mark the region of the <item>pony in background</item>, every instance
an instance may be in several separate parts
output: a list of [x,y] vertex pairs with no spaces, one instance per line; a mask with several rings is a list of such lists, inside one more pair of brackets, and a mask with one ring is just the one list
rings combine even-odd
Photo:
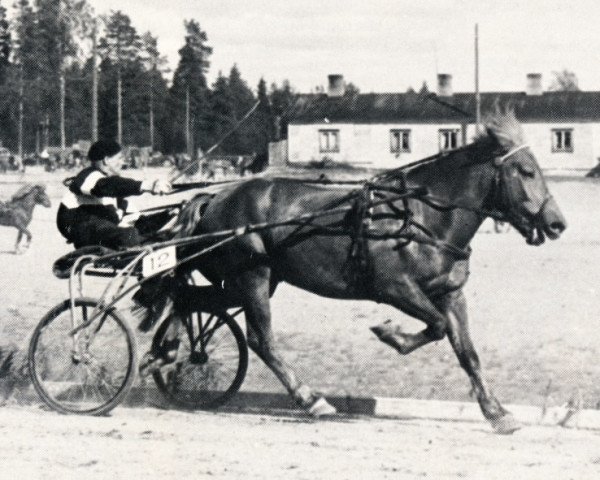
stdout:
[[[32,218],[34,207],[37,205],[42,205],[47,208],[51,207],[51,202],[46,192],[45,186],[40,184],[25,184],[14,194],[8,202],[0,202],[0,225],[18,228],[18,233],[15,248],[15,253],[18,254],[24,253],[30,245],[32,239],[32,235],[28,228]],[[26,238],[25,242],[21,243],[23,236]]]

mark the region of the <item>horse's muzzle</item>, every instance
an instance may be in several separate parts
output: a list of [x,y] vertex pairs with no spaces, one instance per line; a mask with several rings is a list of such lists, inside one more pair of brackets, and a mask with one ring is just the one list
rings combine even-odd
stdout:
[[553,240],[558,238],[567,227],[566,221],[555,200],[551,197],[545,203],[540,212],[541,224],[540,226],[543,230],[547,237]]

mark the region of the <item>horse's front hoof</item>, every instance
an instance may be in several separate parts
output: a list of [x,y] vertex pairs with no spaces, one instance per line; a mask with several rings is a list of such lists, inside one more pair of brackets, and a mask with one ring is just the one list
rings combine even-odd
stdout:
[[494,429],[495,433],[506,435],[512,434],[516,431],[522,428],[522,424],[516,420],[512,414],[508,413],[501,417],[491,420],[491,424]]
[[337,413],[337,411],[335,407],[328,403],[326,399],[321,397],[308,409],[308,413],[312,416],[316,418],[333,415]]

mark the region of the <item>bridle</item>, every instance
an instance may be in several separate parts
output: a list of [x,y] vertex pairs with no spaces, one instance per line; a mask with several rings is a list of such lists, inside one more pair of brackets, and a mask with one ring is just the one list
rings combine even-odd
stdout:
[[[505,180],[511,176],[502,174],[506,164],[506,161],[519,151],[531,148],[526,143],[513,148],[503,155],[498,157],[494,160],[494,164],[496,171],[494,181],[494,190],[492,196],[494,205],[499,205],[503,206],[505,211],[501,211],[497,207],[494,211],[495,215],[489,215],[500,220],[506,221],[512,216],[506,213],[506,211],[512,211],[511,198],[515,198],[511,193],[511,183]],[[547,203],[554,197],[547,190],[545,196],[535,216],[538,216],[544,209]]]
[[[412,198],[440,211],[451,211],[457,209],[470,211],[482,217],[490,217],[499,221],[508,221],[512,218],[511,211],[510,199],[514,197],[511,193],[511,185],[503,177],[510,178],[509,174],[505,172],[507,161],[520,151],[531,148],[528,144],[522,144],[511,149],[507,152],[495,157],[492,162],[495,170],[492,190],[489,198],[493,208],[478,207],[450,201],[436,197],[426,190],[423,194],[412,196]],[[424,236],[420,235],[422,244],[434,241],[440,247],[452,253],[457,257],[468,257],[468,250],[463,250],[445,242],[439,242],[433,239],[433,235],[429,232],[423,230]],[[416,223],[412,217],[412,213],[407,203],[407,199],[403,199],[404,207],[403,215],[405,220],[401,232],[406,235],[410,226],[422,229],[424,228]],[[400,183],[400,191],[406,190],[406,171],[396,171],[395,177]],[[376,191],[385,191],[386,187],[378,182],[372,182],[366,186]],[[553,198],[548,191],[541,204],[536,216],[542,212],[546,204]],[[436,158],[432,157],[425,160],[430,161]],[[396,214],[401,213],[398,208]]]
[[[493,165],[495,169],[492,191],[490,197],[493,208],[476,207],[458,202],[450,202],[444,199],[439,198],[429,194],[416,198],[429,206],[440,211],[448,211],[456,209],[460,209],[470,211],[483,217],[490,217],[499,221],[509,221],[509,215],[496,206],[506,204],[505,198],[511,198],[510,187],[506,185],[502,178],[502,174],[507,161],[518,152],[530,148],[529,144],[522,144],[501,155],[496,156],[493,161]],[[552,199],[552,195],[548,191],[540,206],[538,213],[542,211],[547,203]],[[503,194],[507,188],[510,191]]]
[[495,165],[499,167],[503,165],[505,161],[519,151],[530,148],[531,147],[527,144],[523,144],[521,145],[516,147],[510,150],[505,154],[500,157],[498,157],[494,160]]

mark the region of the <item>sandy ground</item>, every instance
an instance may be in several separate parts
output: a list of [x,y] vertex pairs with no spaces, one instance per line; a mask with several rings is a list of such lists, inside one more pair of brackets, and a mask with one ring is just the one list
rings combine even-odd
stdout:
[[[551,427],[528,427],[509,437],[494,435],[486,423],[460,423],[347,418],[315,422],[304,418],[216,413],[187,413],[161,410],[117,408],[110,417],[97,418],[61,416],[35,407],[0,407],[0,478],[71,479],[141,478],[408,479],[600,479],[600,432]],[[596,211],[600,201],[600,184],[590,181],[551,181],[550,186],[571,225],[561,240],[537,248],[529,247],[513,232],[501,235],[482,232],[473,241],[472,275],[466,291],[470,306],[473,336],[488,376],[500,399],[507,403],[562,404],[579,395],[587,407],[597,407],[600,400],[600,339],[597,312],[600,254],[600,219]],[[373,337],[367,327],[391,317],[410,328],[422,328],[417,323],[387,307],[369,303],[335,301],[316,297],[284,285],[272,300],[276,333],[287,358],[313,387],[329,394],[408,396],[417,398],[468,399],[468,382],[447,343],[442,341],[402,358]],[[37,207],[31,227],[35,239],[29,251],[20,257],[12,253],[16,230],[0,228],[0,320],[1,341],[26,345],[28,335],[44,312],[67,296],[67,283],[51,276],[51,261],[70,250],[55,230],[54,219],[65,173],[52,175],[29,176],[46,181],[55,205],[49,210]],[[253,355],[244,389],[259,391],[282,391],[281,386]],[[0,178],[0,196],[6,198],[20,185],[18,176]],[[141,199],[147,206],[157,199]],[[143,344],[149,337],[139,336]]]
[[[507,403],[560,405],[579,395],[587,407],[596,408],[600,400],[600,336],[598,332],[597,302],[600,277],[596,268],[600,263],[600,217],[596,211],[600,201],[600,183],[586,180],[550,180],[550,186],[570,225],[561,240],[530,248],[517,233],[491,234],[487,224],[473,241],[472,274],[466,289],[471,315],[472,333],[490,382],[499,398]],[[420,324],[388,307],[371,303],[323,299],[283,284],[273,298],[274,328],[286,357],[297,369],[301,377],[316,389],[329,394],[371,395],[468,400],[469,384],[446,340],[430,345],[406,357],[401,357],[374,337],[367,328],[389,317],[399,321],[408,329],[421,329]],[[3,277],[0,281],[0,334],[3,340],[24,345],[31,330],[45,312],[67,296],[67,283],[52,277],[51,262],[70,249],[54,228],[55,213],[63,188],[59,181],[68,174],[60,172],[52,176],[31,174],[31,178],[45,180],[54,203],[51,209],[36,208],[31,226],[34,237],[30,250],[20,257],[12,254],[16,230],[0,228],[0,257]],[[248,375],[243,388],[256,391],[282,391],[280,384],[255,356],[251,355]],[[19,185],[17,176],[8,175],[0,179],[0,195],[6,199]],[[143,197],[142,206],[158,203],[160,199]],[[172,202],[177,199],[170,197],[161,201]],[[141,336],[143,344],[149,338]]]
[[180,479],[185,478],[262,479],[445,479],[502,480],[511,479],[594,480],[600,477],[600,434],[596,432],[545,427],[532,427],[507,437],[491,434],[484,424],[423,421],[376,420],[361,418],[312,421],[305,418],[231,414],[187,413],[149,409],[119,409],[109,417],[66,417],[32,408],[5,408],[0,410],[0,463],[4,478],[58,479]]

